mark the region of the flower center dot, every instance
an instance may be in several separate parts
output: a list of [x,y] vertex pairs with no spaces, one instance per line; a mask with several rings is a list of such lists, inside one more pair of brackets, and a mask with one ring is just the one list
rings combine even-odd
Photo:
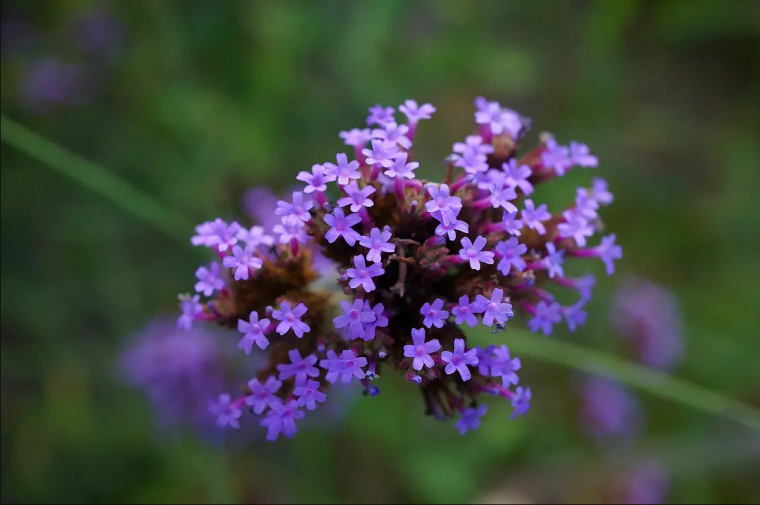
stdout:
[[349,313],[349,317],[353,319],[358,319],[359,317],[359,313],[355,309],[351,309],[351,310]]

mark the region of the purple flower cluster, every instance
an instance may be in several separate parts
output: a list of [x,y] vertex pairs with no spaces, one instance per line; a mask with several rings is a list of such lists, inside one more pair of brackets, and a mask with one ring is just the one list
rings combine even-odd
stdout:
[[[603,227],[597,210],[613,200],[603,180],[597,178],[591,188],[579,188],[572,204],[553,213],[543,204],[530,199],[536,185],[564,175],[575,166],[594,167],[598,163],[584,144],[558,145],[553,137],[522,155],[517,148],[531,121],[500,104],[480,98],[475,101],[475,132],[453,146],[445,176],[440,182],[418,180],[412,147],[418,125],[437,111],[432,105],[408,100],[397,109],[379,105],[370,108],[366,128],[354,128],[340,134],[355,159],[344,152],[297,174],[302,186],[265,212],[277,219],[249,229],[218,219],[198,225],[191,244],[211,248],[219,260],[197,269],[196,295],[183,295],[178,326],[188,330],[195,321],[212,321],[240,332],[239,348],[247,354],[265,350],[269,361],[238,399],[224,396],[210,406],[220,425],[237,427],[245,404],[260,418],[270,440],[293,436],[306,411],[319,410],[333,383],[360,383],[368,397],[380,393],[373,383],[386,370],[398,370],[421,389],[427,413],[445,420],[459,416],[456,428],[463,434],[478,427],[487,407],[479,401],[482,392],[509,400],[517,417],[529,411],[532,391],[520,383],[521,361],[505,346],[469,347],[463,328],[490,327],[496,334],[517,314],[528,315],[527,326],[548,336],[563,319],[572,331],[583,323],[594,277],[565,277],[565,262],[574,258],[600,258],[611,274],[622,252],[611,233],[594,246],[593,236]],[[327,258],[337,270],[334,290],[327,289],[315,265],[318,258]],[[577,301],[568,306],[559,305],[547,287],[566,287],[578,293]]]

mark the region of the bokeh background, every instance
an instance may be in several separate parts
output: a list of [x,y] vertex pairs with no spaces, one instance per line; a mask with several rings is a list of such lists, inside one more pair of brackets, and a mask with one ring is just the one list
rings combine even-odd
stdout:
[[[601,440],[590,434],[584,415],[588,363],[565,367],[524,356],[525,379],[534,389],[534,408],[527,417],[510,423],[508,406],[493,405],[480,430],[461,438],[452,425],[424,419],[417,391],[399,378],[384,377],[375,399],[351,391],[294,439],[269,444],[251,421],[238,432],[217,433],[202,420],[163,413],[125,370],[125,350],[151,335],[170,335],[179,292],[190,291],[202,252],[188,246],[193,224],[217,216],[246,219],[244,191],[258,185],[285,192],[298,172],[345,150],[336,133],[364,123],[367,108],[376,103],[395,105],[407,98],[433,103],[439,111],[420,127],[417,151],[427,176],[437,174],[452,144],[472,131],[473,98],[484,95],[533,118],[532,142],[540,130],[589,143],[617,199],[603,216],[626,250],[615,276],[601,278],[586,326],[573,336],[563,329],[554,337],[635,361],[613,297],[634,278],[647,279],[673,295],[679,320],[667,334],[683,346],[668,372],[726,397],[759,407],[758,339],[760,179],[760,3],[754,0],[446,1],[169,1],[6,0],[2,5],[2,114],[52,142],[86,158],[178,215],[160,221],[177,225],[166,231],[139,217],[158,213],[151,202],[120,192],[138,211],[128,212],[110,197],[4,141],[2,147],[2,502],[463,502],[476,503],[637,501],[632,488],[663,502],[757,502],[759,498],[760,440],[758,432],[674,401],[629,388],[639,413],[634,435]],[[194,394],[231,378],[233,386],[247,379],[254,362],[237,360],[236,337],[209,330],[198,337],[214,362],[198,371],[211,382],[189,380],[185,393],[203,407],[205,399]],[[556,182],[544,195],[555,208],[590,178],[586,170]],[[171,346],[154,358],[153,368],[170,374],[183,351]],[[645,306],[643,318],[661,308],[660,298]],[[596,399],[604,413],[616,404]]]

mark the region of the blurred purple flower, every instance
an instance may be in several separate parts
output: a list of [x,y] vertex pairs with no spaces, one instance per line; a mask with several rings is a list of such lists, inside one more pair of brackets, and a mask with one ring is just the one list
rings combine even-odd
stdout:
[[115,57],[124,46],[126,39],[126,28],[122,20],[106,9],[101,6],[97,6],[80,13],[72,22],[72,30],[75,37],[82,50],[88,55],[102,59],[109,59]]
[[628,474],[627,481],[623,495],[619,503],[626,504],[659,504],[665,502],[670,484],[670,480],[668,472],[658,461],[648,461],[639,465]]
[[640,424],[641,416],[637,400],[621,384],[616,381],[600,377],[590,377],[582,384],[581,395],[583,400],[581,419],[582,430],[600,441],[612,438],[627,438],[633,435]]
[[610,316],[620,336],[635,346],[640,361],[645,365],[664,370],[672,369],[679,361],[683,352],[682,323],[675,296],[665,288],[660,287],[645,279],[630,278],[618,290],[613,300]]
[[256,223],[264,228],[266,232],[271,233],[274,226],[280,224],[280,217],[274,213],[279,199],[270,189],[259,187],[252,187],[243,195],[243,205],[246,213],[256,220]]
[[53,58],[46,58],[31,62],[23,69],[18,88],[19,102],[34,113],[45,113],[57,107],[64,106],[72,106],[84,102],[88,95],[86,72],[77,65]]
[[223,360],[217,345],[217,338],[209,332],[196,328],[177,330],[174,319],[155,319],[130,341],[121,356],[121,365],[129,384],[145,391],[162,423],[171,424],[186,422],[199,425],[205,425],[214,420],[207,415],[208,401],[217,399],[224,389]]

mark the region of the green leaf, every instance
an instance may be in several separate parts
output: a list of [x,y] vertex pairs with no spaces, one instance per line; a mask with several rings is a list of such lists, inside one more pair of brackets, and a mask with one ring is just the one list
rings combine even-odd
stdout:
[[107,198],[119,207],[171,237],[175,238],[185,244],[189,243],[189,233],[193,228],[193,224],[182,216],[167,208],[153,198],[132,186],[104,168],[85,159],[53,143],[27,128],[2,115],[0,122],[3,141],[62,174],[76,181]]
[[[760,411],[754,408],[710,390],[671,376],[609,354],[557,339],[549,339],[511,328],[505,333],[507,346],[518,356],[528,356],[551,363],[612,378],[630,386],[687,406],[727,418],[753,429],[760,430]],[[486,340],[486,333],[482,331],[475,331],[472,337],[476,340]]]

